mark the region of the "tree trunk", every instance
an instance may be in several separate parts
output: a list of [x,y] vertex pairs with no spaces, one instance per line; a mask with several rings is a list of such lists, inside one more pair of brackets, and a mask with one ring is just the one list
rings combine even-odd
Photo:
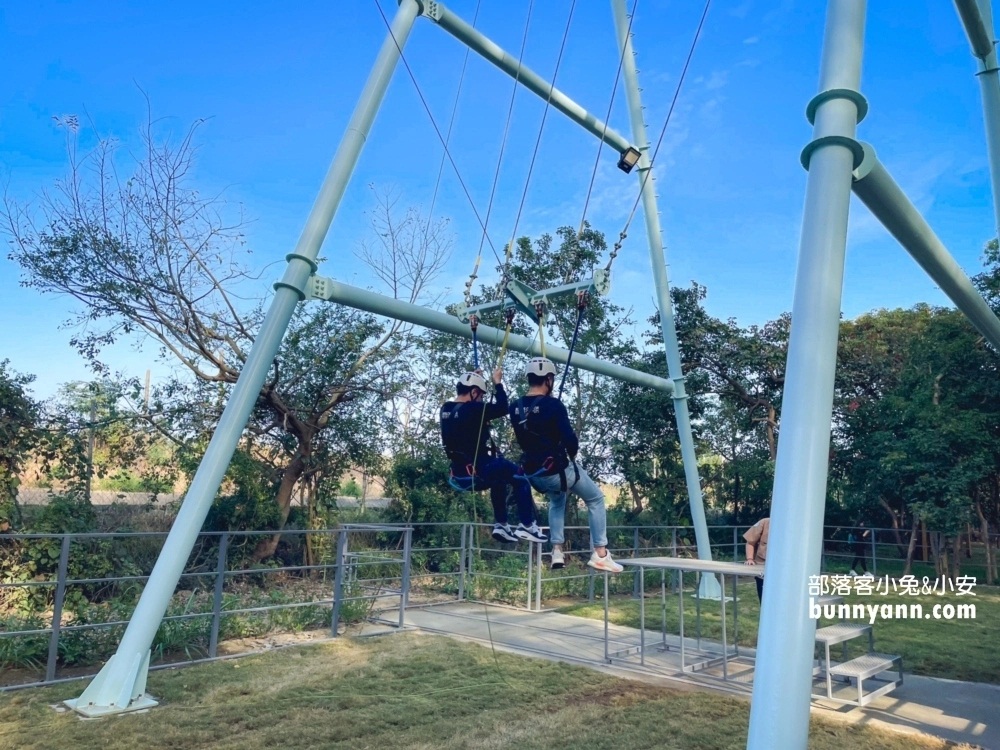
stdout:
[[921,542],[922,562],[928,562],[928,550],[929,544],[928,533],[925,521],[921,521]]
[[628,484],[633,504],[632,514],[638,516],[643,510],[643,506],[641,494],[637,486],[632,479],[628,480]]
[[275,500],[279,507],[278,532],[258,543],[254,551],[252,558],[254,562],[259,562],[274,555],[281,536],[280,531],[287,521],[290,511],[294,489],[298,481],[306,469],[306,458],[310,449],[309,443],[301,439],[291,460],[286,466],[282,473],[282,477]]
[[928,533],[931,549],[931,553],[935,567],[935,574],[939,576],[942,575],[942,561],[943,553],[940,536],[939,532],[932,531]]
[[903,575],[907,575],[911,574],[911,570],[918,537],[919,521],[914,513],[909,542],[906,554],[906,560]]
[[986,585],[993,585],[995,576],[994,571],[995,558],[991,543],[989,523],[983,511],[981,503],[977,496],[975,504],[975,508],[977,516],[980,522],[980,534],[982,538],[986,559]]
[[776,460],[776,437],[775,433],[776,429],[776,411],[774,405],[768,404],[767,410],[766,431],[765,429],[770,458],[772,462]]
[[949,577],[953,581],[960,575],[961,555],[961,533],[959,532],[952,538],[952,553],[950,559],[950,564],[948,572]]
[[890,516],[896,542],[897,549],[900,556],[906,555],[906,547],[903,542],[899,525],[899,519],[897,514],[883,497],[879,497],[879,504],[887,511]]

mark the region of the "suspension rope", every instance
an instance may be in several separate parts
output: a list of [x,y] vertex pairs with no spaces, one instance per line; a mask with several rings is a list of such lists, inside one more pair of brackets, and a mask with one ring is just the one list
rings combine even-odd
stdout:
[[[393,32],[390,24],[378,1],[373,0],[385,25],[396,46],[401,60],[414,86],[418,96],[444,149],[445,154],[459,182],[479,225],[485,230],[485,224],[477,208],[469,190],[461,174],[442,133],[431,111],[428,103],[417,81],[416,77],[405,56],[400,45]],[[502,265],[499,254],[487,235],[486,241],[489,245],[498,263]]]
[[535,304],[535,310],[538,321],[538,337],[540,345],[540,351],[543,358],[545,357],[545,350],[544,331],[546,310],[546,306],[545,302],[539,302]]
[[669,123],[677,102],[693,56],[700,38],[712,0],[706,0],[705,5],[683,67],[670,105],[654,151],[646,169],[643,173],[639,191],[627,220],[620,236],[620,240],[616,247],[608,266],[609,268],[620,247],[620,243],[625,237],[639,205],[646,183],[650,176]]
[[577,293],[577,317],[571,343],[568,351],[568,355],[560,385],[559,395],[558,398],[561,401],[573,354],[577,343],[579,331],[588,301],[589,296],[587,291],[582,290]]
[[[604,138],[606,134],[622,71],[627,46],[623,44],[610,99],[604,121],[605,125],[599,142],[594,164],[585,200],[577,236],[583,235],[586,217],[593,190],[604,144]],[[633,0],[633,3],[626,32],[626,38],[630,37],[633,20],[635,16],[638,0]]]
[[509,338],[511,330],[516,314],[516,310],[513,308],[508,308],[506,312],[506,328],[498,359],[498,367],[501,367],[505,359],[507,351]]
[[473,314],[470,318],[470,325],[472,333],[473,355],[473,370],[479,370],[478,347],[477,336],[478,320],[477,316]]
[[[534,0],[530,0],[525,22],[518,59],[518,72],[515,77],[509,104],[491,190],[486,213],[485,223],[477,254],[481,257],[483,243],[486,238],[486,232],[490,218],[498,185],[499,177],[509,135],[513,111],[520,78],[520,70],[525,50],[533,8]],[[509,265],[510,253],[508,249],[505,261],[500,287],[500,297],[503,297],[503,287],[506,282],[507,269]]]
[[[487,230],[498,185],[499,177],[509,135],[512,115],[520,78],[520,67],[523,60],[533,7],[534,0],[530,0],[518,59],[518,71],[514,81],[505,124],[495,170],[482,233],[473,270],[465,286],[464,295],[467,307],[472,305],[472,288],[478,275],[478,271],[481,263],[483,245],[487,238]],[[502,268],[502,274],[498,291],[498,299],[503,299],[505,286],[508,280],[508,274],[510,259],[510,252],[509,247]],[[509,336],[513,319],[508,317],[502,352],[506,350],[506,342]]]
[[[457,113],[457,109],[471,52],[471,49],[467,45],[459,80],[445,137],[446,145],[450,142]],[[431,221],[443,174],[446,159],[446,155],[443,151],[438,170],[428,213],[428,221],[425,227],[424,242],[426,246]],[[477,3],[471,27],[476,28],[482,0],[477,0]],[[480,244],[480,253],[482,248],[482,244]],[[476,266],[478,270],[478,261]]]
[[554,91],[575,9],[576,0],[572,0],[559,51],[540,125],[529,166],[524,188],[514,223],[510,241],[507,247],[506,258],[505,275],[512,256],[512,249],[516,240],[517,230],[526,200],[532,174],[539,150],[544,127]]

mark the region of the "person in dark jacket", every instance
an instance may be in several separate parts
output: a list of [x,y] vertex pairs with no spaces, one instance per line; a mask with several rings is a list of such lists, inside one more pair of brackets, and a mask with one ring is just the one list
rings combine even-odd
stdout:
[[617,573],[622,571],[622,566],[614,561],[607,547],[605,498],[596,484],[576,461],[579,448],[579,442],[562,401],[552,396],[556,372],[554,364],[548,359],[539,357],[528,361],[525,372],[529,387],[527,394],[510,405],[510,416],[516,437],[522,451],[522,470],[534,488],[547,496],[552,547],[551,566],[555,569],[564,567],[565,558],[563,549],[566,499],[570,492],[584,500],[587,508],[593,551],[587,564],[597,570]]
[[[490,422],[506,415],[508,410],[508,398],[502,383],[502,370],[498,367],[493,373],[495,400],[489,403],[483,401],[488,386],[480,370],[465,373],[458,379],[455,399],[444,403],[439,411],[442,443],[451,462],[451,484],[461,490],[489,490],[494,514],[494,525],[492,536],[499,541],[514,542],[520,539],[536,542],[546,542],[547,538],[537,525],[531,491],[526,481],[514,478],[518,467],[500,454],[491,440]],[[514,493],[520,522],[515,530],[508,524],[507,499],[509,489]]]

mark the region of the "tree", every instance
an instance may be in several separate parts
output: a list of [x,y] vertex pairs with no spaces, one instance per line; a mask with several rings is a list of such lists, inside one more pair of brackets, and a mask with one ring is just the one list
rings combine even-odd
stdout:
[[837,459],[848,480],[849,499],[860,514],[872,517],[872,501],[888,512],[897,528],[911,518],[911,542],[906,547],[912,556],[918,520],[935,530],[932,541],[940,575],[957,575],[959,570],[958,539],[973,519],[974,506],[994,480],[1000,460],[1000,412],[996,405],[1000,396],[1000,363],[961,312],[922,305],[908,311],[880,311],[847,325],[842,357],[848,360],[838,379]]
[[0,360],[0,532],[7,532],[19,525],[20,517],[17,499],[20,476],[25,460],[39,442],[40,405],[31,398],[27,389],[35,377],[18,373],[9,369],[9,360]]
[[[108,373],[101,359],[102,349],[122,338],[148,337],[158,344],[165,359],[177,361],[201,387],[190,388],[181,378],[160,389],[155,402],[163,409],[145,415],[150,425],[183,446],[205,432],[190,423],[189,411],[207,418],[211,413],[204,386],[226,390],[237,380],[263,314],[261,304],[248,304],[243,298],[254,293],[256,276],[248,268],[241,212],[218,196],[203,196],[193,184],[195,141],[201,122],[196,123],[175,143],[158,137],[151,119],[142,133],[142,147],[127,171],[113,139],[104,139],[85,157],[78,157],[76,121],[65,120],[69,139],[69,175],[41,199],[37,218],[31,207],[7,199],[3,218],[11,240],[11,256],[24,271],[24,284],[42,292],[70,295],[82,308],[69,322],[80,329],[71,342],[98,373]],[[295,485],[314,468],[318,457],[357,457],[364,449],[350,441],[361,407],[388,397],[394,389],[393,366],[409,343],[406,327],[334,306],[312,305],[300,307],[260,395],[247,440],[276,466],[275,488],[279,527],[287,520]],[[411,210],[399,221],[397,199],[390,194],[377,195],[373,216],[376,243],[361,250],[395,297],[417,302],[445,259],[450,244],[442,224],[425,220]],[[276,537],[257,551],[260,557],[273,553]],[[174,399],[194,394],[196,408]]]

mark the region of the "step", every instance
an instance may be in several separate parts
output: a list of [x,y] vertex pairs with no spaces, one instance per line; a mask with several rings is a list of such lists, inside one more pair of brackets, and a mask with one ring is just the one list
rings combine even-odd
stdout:
[[843,677],[856,678],[862,680],[872,677],[882,672],[898,669],[901,656],[875,653],[869,653],[830,667],[830,674]]
[[827,645],[831,645],[869,634],[872,629],[871,625],[852,623],[839,623],[817,629],[815,638],[816,642]]

